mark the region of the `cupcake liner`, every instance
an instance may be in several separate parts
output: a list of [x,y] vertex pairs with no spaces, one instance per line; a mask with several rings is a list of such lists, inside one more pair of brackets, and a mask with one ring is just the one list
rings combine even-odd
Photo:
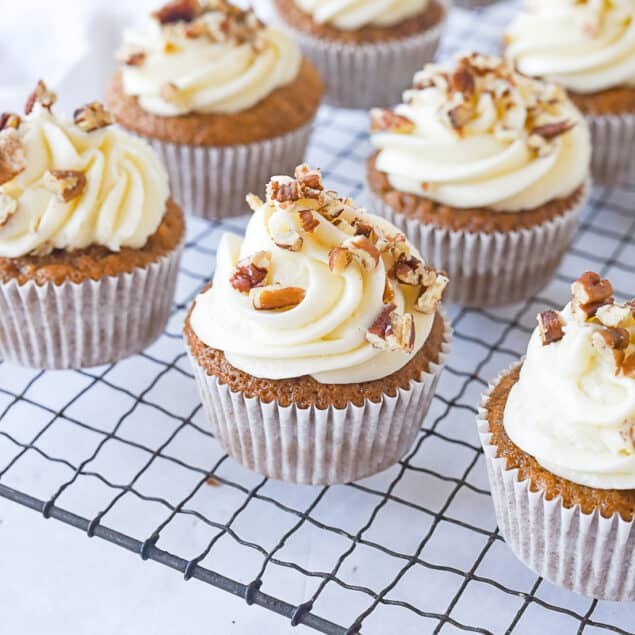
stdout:
[[40,285],[33,281],[20,284],[15,280],[0,284],[0,353],[6,361],[29,367],[55,369],[89,367],[113,362],[139,352],[151,344],[162,332],[170,314],[182,248],[181,246],[143,268],[139,267],[128,273],[80,282],[66,281],[59,285],[50,282]]
[[553,583],[575,592],[595,598],[616,601],[635,601],[635,521],[625,521],[616,513],[607,519],[596,510],[590,514],[583,513],[579,506],[564,508],[561,496],[547,501],[544,491],[532,491],[529,479],[519,482],[518,469],[506,469],[506,458],[496,458],[497,449],[491,442],[486,406],[492,391],[504,375],[508,374],[516,365],[500,374],[483,395],[477,417],[478,429],[484,451],[498,525],[505,540],[518,559],[539,575]]
[[345,409],[289,406],[282,406],[275,401],[266,403],[257,398],[250,398],[239,392],[233,392],[215,376],[206,374],[188,349],[203,406],[211,422],[214,434],[225,451],[244,466],[271,478],[293,483],[316,484],[346,483],[380,472],[398,462],[411,447],[427,413],[450,346],[452,331],[445,314],[441,313],[445,323],[444,341],[437,364],[430,364],[429,372],[423,373],[418,381],[411,381],[408,389],[399,388],[395,396],[385,395],[378,404],[367,400],[361,407],[350,403]]
[[631,184],[635,183],[635,113],[620,115],[587,115],[586,119],[590,127],[593,152],[592,153],[591,167],[594,180],[597,184],[604,185]]
[[390,106],[398,101],[403,90],[411,86],[414,74],[427,63],[432,61],[438,48],[443,27],[451,6],[451,0],[438,0],[445,10],[445,14],[441,21],[423,33],[389,42],[360,44],[338,43],[308,35],[292,27],[280,18],[281,26],[291,31],[293,36],[308,59],[315,65],[327,84],[326,103],[340,107],[365,109]]
[[473,307],[498,306],[517,302],[532,296],[546,285],[555,273],[574,235],[580,215],[587,201],[591,184],[587,182],[577,204],[563,215],[531,228],[503,233],[467,232],[439,228],[433,225],[427,225],[396,211],[377,196],[372,194],[373,203],[370,209],[384,217],[406,234],[409,239],[419,250],[426,261],[439,269],[447,272],[450,280],[445,296],[445,301]]
[[454,4],[458,7],[469,9],[474,8],[478,8],[487,6],[493,4],[499,0],[454,0]]
[[292,174],[295,167],[302,163],[312,128],[313,117],[307,124],[286,134],[259,142],[229,146],[198,146],[172,143],[145,137],[159,155],[167,169],[172,195],[188,213],[211,220],[232,217],[247,213],[245,198],[249,192],[259,193],[272,174]]

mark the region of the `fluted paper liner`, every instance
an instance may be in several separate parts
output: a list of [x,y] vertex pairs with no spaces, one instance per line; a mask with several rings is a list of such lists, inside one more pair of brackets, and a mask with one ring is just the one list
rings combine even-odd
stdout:
[[15,279],[0,285],[0,353],[6,361],[30,367],[55,369],[88,367],[114,362],[141,351],[152,343],[162,332],[170,314],[182,248],[180,246],[145,267],[138,267],[131,272],[80,282],[66,281],[59,285],[49,282],[39,285],[33,280],[20,285]]
[[586,119],[590,127],[592,147],[592,174],[595,182],[601,185],[635,184],[635,113],[619,115],[587,115]]
[[377,473],[397,463],[411,447],[427,413],[450,346],[452,331],[446,316],[441,312],[445,325],[444,341],[437,363],[430,363],[429,371],[422,374],[418,381],[411,381],[408,389],[399,388],[395,396],[385,395],[378,404],[367,399],[361,407],[350,403],[345,409],[289,406],[282,406],[276,402],[266,403],[257,398],[250,398],[239,392],[233,392],[214,375],[208,375],[188,350],[204,409],[212,424],[214,435],[227,453],[247,468],[272,478],[292,483],[319,484],[345,483]]
[[519,481],[518,469],[507,469],[505,457],[497,458],[497,447],[492,445],[486,406],[493,390],[503,377],[515,369],[516,365],[500,374],[483,395],[477,417],[478,430],[483,447],[497,520],[501,533],[514,554],[529,568],[552,583],[581,594],[600,599],[619,601],[635,601],[635,522],[624,521],[618,512],[606,519],[596,510],[590,514],[583,513],[579,505],[571,508],[565,508],[561,496],[547,501],[544,491],[531,491],[529,479]]
[[263,188],[273,174],[292,174],[295,167],[303,162],[313,123],[313,117],[307,124],[286,134],[254,143],[228,146],[198,146],[166,142],[148,137],[143,137],[157,152],[167,169],[172,195],[188,213],[211,220],[226,218],[248,213],[245,198],[248,193],[264,194]]
[[440,22],[422,33],[400,39],[374,44],[368,43],[360,44],[340,43],[312,36],[295,29],[278,16],[278,24],[290,32],[306,56],[316,67],[327,84],[326,102],[337,107],[368,109],[374,107],[388,107],[398,102],[403,91],[411,86],[414,74],[433,59],[438,48],[443,28],[451,6],[451,0],[439,0],[445,12]]
[[467,306],[480,307],[510,304],[530,297],[545,286],[554,275],[575,233],[579,217],[588,199],[591,185],[587,182],[578,202],[570,210],[551,220],[531,228],[503,233],[468,232],[439,228],[431,224],[425,224],[396,211],[373,193],[370,210],[384,217],[405,233],[410,241],[418,248],[426,262],[448,273],[450,280],[445,297],[446,301]]

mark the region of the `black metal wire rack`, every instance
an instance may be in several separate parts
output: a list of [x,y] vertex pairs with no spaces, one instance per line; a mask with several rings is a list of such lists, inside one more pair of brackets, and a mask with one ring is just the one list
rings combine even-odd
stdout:
[[[187,579],[196,578],[287,617],[292,625],[303,624],[323,633],[449,633],[460,631],[483,633],[631,633],[635,622],[635,605],[599,602],[560,590],[532,574],[512,556],[497,530],[474,420],[480,394],[489,380],[523,353],[537,313],[546,306],[559,307],[565,304],[570,283],[585,269],[594,269],[610,277],[623,300],[633,292],[635,214],[633,210],[635,187],[595,190],[574,242],[556,278],[540,295],[524,303],[498,310],[450,309],[455,331],[453,350],[425,424],[409,454],[395,468],[359,482],[333,487],[289,486],[247,472],[221,452],[211,434],[200,407],[180,334],[186,308],[212,275],[216,245],[223,231],[243,231],[245,218],[223,223],[191,221],[172,319],[159,341],[144,353],[114,365],[85,370],[58,372],[34,371],[0,364],[0,496],[174,569]],[[321,109],[307,160],[321,167],[327,184],[354,197],[363,195],[364,163],[371,150],[364,113]],[[457,48],[494,48],[515,3],[508,2],[474,13],[455,11],[443,46],[445,55]]]

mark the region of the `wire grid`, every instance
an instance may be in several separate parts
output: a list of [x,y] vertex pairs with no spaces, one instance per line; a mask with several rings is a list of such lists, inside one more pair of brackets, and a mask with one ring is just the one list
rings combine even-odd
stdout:
[[[546,306],[557,308],[566,303],[570,284],[583,270],[594,269],[611,278],[619,297],[626,300],[635,270],[633,188],[595,189],[573,245],[554,281],[536,298],[498,311],[449,308],[455,331],[454,346],[429,414],[412,450],[399,464],[381,474],[349,485],[329,487],[290,486],[263,478],[242,468],[220,450],[202,413],[180,334],[186,308],[212,275],[216,245],[223,231],[243,232],[247,217],[220,223],[191,220],[172,317],[162,337],[145,352],[117,364],[85,370],[54,372],[34,371],[0,363],[0,495],[181,572],[186,579],[197,578],[288,617],[292,625],[304,624],[324,633],[452,633],[458,631],[485,633],[631,633],[635,622],[635,605],[599,602],[558,589],[523,567],[506,547],[496,527],[481,450],[474,422],[479,396],[489,380],[523,353],[537,313]],[[371,151],[365,114],[322,107],[319,114],[307,160],[320,167],[329,186],[354,197],[364,198],[364,162]],[[510,1],[479,12],[454,11],[443,47],[445,55],[458,48],[495,48],[515,3]]]

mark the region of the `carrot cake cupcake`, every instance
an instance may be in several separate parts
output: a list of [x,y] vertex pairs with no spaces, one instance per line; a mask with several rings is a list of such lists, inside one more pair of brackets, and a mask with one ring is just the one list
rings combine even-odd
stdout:
[[392,110],[371,110],[371,140],[377,149],[368,162],[368,177],[377,211],[406,233],[428,262],[447,271],[452,282],[448,290],[448,300],[467,305],[476,306],[511,303],[529,297],[547,283],[557,268],[573,236],[580,212],[587,198],[590,151],[589,131],[583,117],[557,85],[526,77],[498,58],[473,53],[459,56],[454,63],[427,66],[415,75],[413,88],[404,93],[403,103]]
[[188,212],[208,218],[218,218],[242,213],[245,194],[262,186],[271,173],[288,172],[302,160],[323,90],[321,79],[313,66],[303,58],[299,49],[286,35],[261,23],[251,11],[243,11],[223,0],[176,0],[154,12],[146,29],[125,32],[123,45],[117,56],[122,65],[107,89],[107,102],[120,125],[150,141],[167,166],[172,190]]
[[305,483],[337,483],[361,478],[392,466],[409,450],[424,420],[449,347],[451,331],[439,304],[448,278],[426,265],[404,235],[386,221],[356,207],[353,202],[325,189],[319,171],[300,165],[294,177],[276,176],[268,184],[266,202],[251,194],[248,201],[254,212],[244,238],[225,233],[218,248],[213,283],[197,297],[185,323],[185,337],[205,411],[211,420],[216,438],[229,454],[249,468],[276,479]]
[[327,82],[327,101],[335,106],[357,108],[393,105],[395,96],[408,85],[414,72],[424,63],[432,60],[438,47],[443,24],[451,5],[451,0],[389,0],[382,2],[371,0],[342,0],[336,3],[325,0],[274,0],[274,5],[282,23],[289,27],[307,57],[312,60]]
[[588,271],[572,285],[572,301],[561,311],[547,310],[538,315],[538,326],[531,337],[525,361],[500,375],[483,397],[478,419],[499,527],[513,552],[534,571],[551,581],[579,593],[608,600],[635,601],[635,568],[633,560],[635,545],[635,302],[615,303],[611,283]]
[[158,157],[147,144],[111,125],[114,119],[99,102],[92,102],[75,110],[73,121],[67,121],[51,112],[56,96],[40,81],[27,102],[25,116],[9,113],[0,116],[0,355],[8,361],[39,368],[75,368],[109,363],[142,350],[157,338],[165,326],[171,308],[184,232],[184,217],[179,207],[170,199],[167,175]]
[[570,97],[587,118],[592,132],[593,162],[593,177],[602,183],[635,182],[635,29],[635,3],[629,0],[527,0],[525,9],[512,22],[505,35],[506,55],[520,71],[531,76],[542,76],[558,82],[568,90]]

